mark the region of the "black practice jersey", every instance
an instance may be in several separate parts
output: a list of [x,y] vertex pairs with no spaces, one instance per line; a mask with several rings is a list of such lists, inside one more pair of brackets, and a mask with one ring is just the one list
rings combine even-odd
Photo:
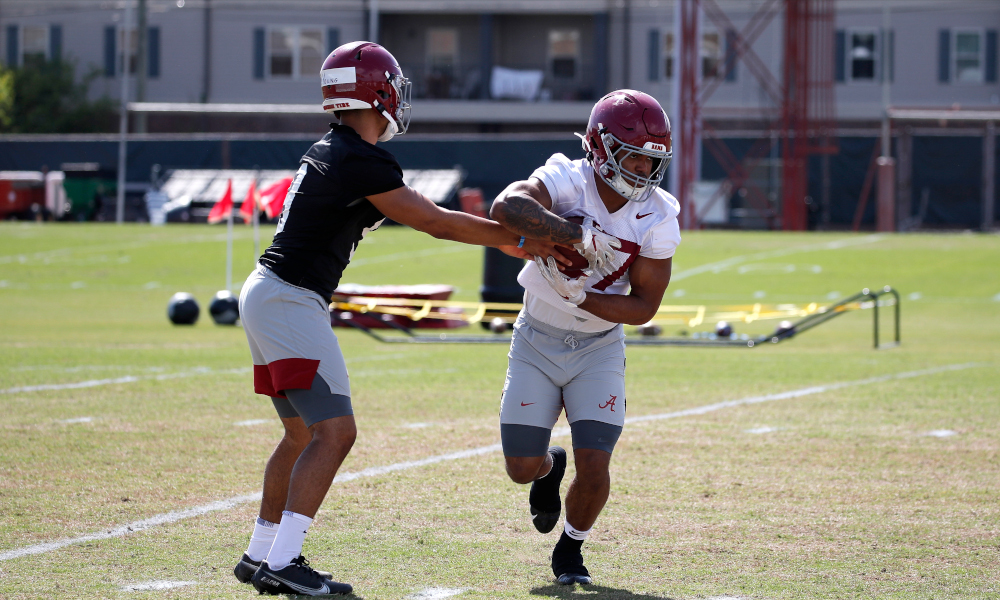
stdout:
[[352,128],[334,124],[329,132],[305,154],[288,193],[273,242],[258,261],[290,284],[317,292],[329,301],[358,244],[365,235],[379,226],[385,217],[366,197],[403,187],[402,170],[392,154],[364,141]]

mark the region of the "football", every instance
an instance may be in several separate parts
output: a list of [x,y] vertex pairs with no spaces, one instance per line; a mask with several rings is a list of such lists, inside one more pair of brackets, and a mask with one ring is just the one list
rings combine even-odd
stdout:
[[[556,246],[556,250],[571,261],[572,264],[568,267],[564,266],[563,273],[572,279],[576,279],[583,276],[583,269],[589,268],[589,261],[580,254],[576,249],[571,246]],[[582,224],[585,218],[581,216],[568,216],[565,220],[577,224]]]
[[574,279],[584,276],[583,270],[589,267],[589,261],[581,255],[575,248],[558,245],[554,247],[559,253],[570,260],[572,264],[567,267],[564,265],[563,273],[567,276]]

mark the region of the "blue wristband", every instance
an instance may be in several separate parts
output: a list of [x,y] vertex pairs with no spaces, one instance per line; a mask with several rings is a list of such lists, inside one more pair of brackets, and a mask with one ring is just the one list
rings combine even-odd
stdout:
[[517,246],[519,248],[523,248],[524,242],[525,244],[526,238],[523,236],[521,236],[520,240]]

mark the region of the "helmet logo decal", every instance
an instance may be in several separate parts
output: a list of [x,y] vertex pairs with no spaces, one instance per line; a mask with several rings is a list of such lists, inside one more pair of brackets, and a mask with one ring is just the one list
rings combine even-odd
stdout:
[[647,141],[643,146],[643,149],[653,150],[659,152],[667,152],[667,149],[665,145]]
[[357,82],[356,67],[343,67],[341,68],[334,68],[321,71],[322,86],[326,86],[338,84],[352,84]]

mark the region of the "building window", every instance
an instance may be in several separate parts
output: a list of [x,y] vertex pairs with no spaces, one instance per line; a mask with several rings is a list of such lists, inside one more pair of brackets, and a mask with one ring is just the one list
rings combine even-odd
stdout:
[[700,55],[702,66],[702,77],[706,79],[718,77],[722,75],[722,48],[718,32],[703,33],[701,42]]
[[428,67],[431,72],[441,72],[450,73],[454,68],[458,59],[458,30],[453,28],[432,28],[427,31],[427,59]]
[[321,70],[327,54],[324,43],[324,32],[320,29],[305,29],[300,32],[299,41],[300,73],[306,77],[317,77]]
[[44,63],[48,57],[49,41],[49,28],[45,26],[22,26],[21,60],[19,64],[26,66]]
[[[699,50],[702,70],[701,76],[705,79],[720,77],[724,74],[723,48],[720,36],[717,32],[703,33]],[[672,32],[664,34],[662,60],[665,78],[669,80],[673,79],[675,66],[675,56],[674,35]]]
[[575,79],[579,72],[578,66],[579,58],[580,34],[579,30],[550,30],[549,35],[549,56],[551,73],[554,79]]
[[448,98],[452,96],[451,89],[454,82],[456,68],[458,60],[458,30],[454,28],[431,28],[427,30],[426,47],[426,61],[427,65],[426,86],[426,96],[430,98]]
[[983,40],[983,33],[979,30],[954,30],[954,81],[962,83],[983,83],[984,79]]
[[[137,69],[138,59],[138,29],[132,28],[126,32],[123,28],[118,30],[118,39],[119,47],[126,48],[127,50],[128,67],[130,75],[135,75]],[[121,57],[118,55],[118,72],[120,75],[123,71],[123,67],[121,63]]]
[[664,75],[667,80],[671,80],[673,78],[674,66],[674,37],[673,33],[666,33],[664,37],[663,52]]
[[848,56],[850,79],[854,81],[874,81],[876,76],[877,48],[877,34],[875,30],[851,31],[849,37]]
[[290,78],[294,79],[314,77],[319,73],[326,55],[324,51],[324,34],[322,28],[286,27],[271,28],[268,38],[268,55],[269,75],[274,78]]

